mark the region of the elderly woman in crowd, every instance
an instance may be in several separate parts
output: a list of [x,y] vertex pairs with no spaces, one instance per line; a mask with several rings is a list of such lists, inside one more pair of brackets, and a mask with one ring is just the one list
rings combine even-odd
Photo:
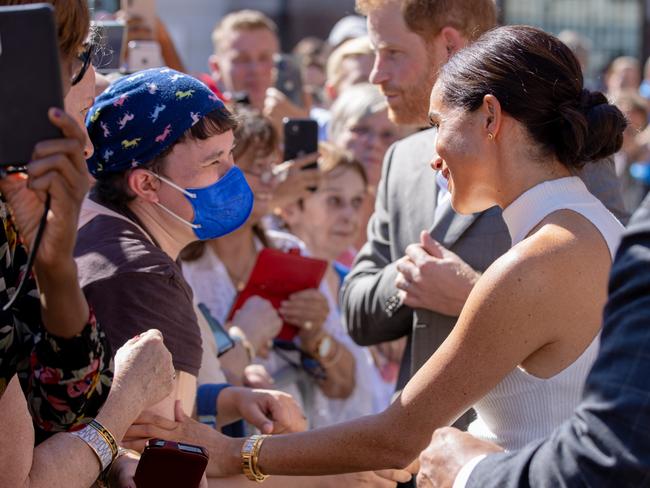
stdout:
[[[369,219],[373,212],[376,190],[380,180],[383,158],[389,146],[403,136],[403,129],[398,128],[388,117],[386,98],[374,84],[362,83],[348,87],[338,98],[331,108],[331,119],[329,127],[329,141],[338,147],[350,151],[355,158],[362,163],[367,174],[369,197],[365,202],[362,211],[362,217],[361,228],[365,231]],[[354,242],[354,247],[357,251],[365,241],[365,232],[361,232]],[[351,264],[352,255],[346,257],[346,264]]]
[[[321,156],[318,163],[322,177],[320,186],[315,192],[282,210],[282,216],[288,230],[302,241],[310,255],[328,261],[328,268],[324,278],[332,319],[338,328],[345,332],[338,299],[341,283],[348,271],[346,267],[337,261],[342,252],[350,246],[362,229],[362,211],[368,195],[368,182],[364,166],[348,152],[341,150],[330,144],[321,143]],[[342,413],[337,417],[339,422],[363,415],[380,411],[388,405],[394,388],[393,381],[382,381],[369,348],[363,348],[355,344],[350,348],[356,358],[356,377],[364,379],[358,383],[352,396],[345,400],[332,402],[331,409]]]

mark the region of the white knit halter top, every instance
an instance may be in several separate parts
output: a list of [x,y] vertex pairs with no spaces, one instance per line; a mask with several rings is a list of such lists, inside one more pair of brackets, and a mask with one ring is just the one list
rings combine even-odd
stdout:
[[[497,443],[507,450],[517,450],[532,441],[546,437],[566,419],[570,417],[581,398],[586,377],[597,355],[599,344],[599,333],[592,342],[572,364],[551,378],[545,379],[534,376],[517,367],[505,377],[502,381],[474,406],[478,417],[469,427],[469,432],[477,437]],[[608,246],[613,260],[624,227],[599,200],[590,193],[579,177],[568,177],[541,183],[524,193],[502,212],[512,239],[512,246],[522,241],[547,215],[562,209],[569,209],[580,214],[590,221],[601,233]]]

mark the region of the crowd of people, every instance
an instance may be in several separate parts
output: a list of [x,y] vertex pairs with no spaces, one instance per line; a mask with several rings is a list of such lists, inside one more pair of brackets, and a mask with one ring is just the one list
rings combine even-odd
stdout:
[[[647,440],[650,357],[650,202],[649,69],[645,80],[634,57],[613,60],[600,89],[585,81],[587,42],[575,33],[550,34],[530,26],[498,26],[494,0],[356,0],[357,15],[342,18],[326,40],[306,37],[289,53],[281,53],[278,26],[261,11],[239,10],[220,19],[212,34],[213,51],[204,74],[187,71],[163,23],[151,27],[121,11],[130,39],[156,39],[166,66],[105,76],[94,70],[92,53],[104,49],[85,0],[48,0],[54,9],[65,104],[47,112],[62,137],[39,142],[23,172],[5,172],[0,179],[0,278],[0,487],[132,487],[140,457],[149,439],[163,439],[203,447],[210,456],[200,487],[238,487],[261,481],[272,487],[392,487],[649,486],[650,444]],[[273,301],[272,294],[241,300],[260,257],[271,250],[324,263],[321,283]],[[283,161],[285,119],[314,119],[318,126],[319,151]],[[301,79],[298,97],[277,84],[279,58],[295,60]],[[32,0],[0,0],[0,6],[31,4]],[[277,284],[289,270],[274,269]],[[44,231],[37,230],[47,207]]]

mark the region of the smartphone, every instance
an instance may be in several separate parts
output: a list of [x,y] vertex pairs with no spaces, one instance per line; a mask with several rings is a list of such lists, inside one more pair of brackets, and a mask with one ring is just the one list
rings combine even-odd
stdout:
[[304,101],[302,75],[300,65],[292,55],[286,54],[276,54],[274,58],[275,70],[275,87],[280,91],[295,105],[302,107],[304,106]]
[[217,345],[217,357],[221,356],[235,346],[234,340],[230,337],[228,333],[219,321],[212,315],[207,306],[203,303],[199,303],[198,307],[212,331]]
[[[318,148],[318,123],[313,119],[284,118],[283,121],[284,145],[284,161],[292,160],[298,157],[317,152]],[[316,162],[315,162],[304,167],[303,169],[310,169],[318,167]]]
[[45,4],[33,4],[21,6],[0,7],[0,100],[0,166],[21,166],[30,161],[34,147],[40,141],[60,138],[62,135],[59,129],[51,124],[48,117],[48,109],[52,107],[63,107],[63,98],[58,44],[52,6]]
[[207,450],[200,446],[157,439],[150,439],[146,444],[136,470],[134,480],[138,488],[198,488],[208,463],[209,457]]
[[120,0],[121,9],[131,16],[138,16],[142,21],[151,31],[154,40],[156,37],[156,31],[155,33],[156,25],[156,0]]
[[95,51],[92,62],[93,65],[97,71],[103,74],[107,74],[121,71],[124,64],[125,52],[126,30],[124,22],[113,20],[98,20],[91,22],[91,26],[98,31],[101,42],[101,47]]
[[159,43],[155,41],[129,41],[127,48],[127,62],[128,72],[131,73],[146,69],[164,66],[164,62]]

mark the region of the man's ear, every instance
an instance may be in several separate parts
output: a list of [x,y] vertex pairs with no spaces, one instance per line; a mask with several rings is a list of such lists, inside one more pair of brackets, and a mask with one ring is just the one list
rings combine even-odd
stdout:
[[447,49],[448,57],[449,58],[459,50],[465,47],[468,43],[468,41],[464,35],[460,31],[453,27],[449,26],[446,26],[441,29],[440,34],[441,37],[444,41]]
[[133,169],[127,177],[128,189],[139,198],[150,203],[156,203],[159,201],[158,194],[158,190],[161,184],[159,179],[155,175],[148,171],[143,169]]

